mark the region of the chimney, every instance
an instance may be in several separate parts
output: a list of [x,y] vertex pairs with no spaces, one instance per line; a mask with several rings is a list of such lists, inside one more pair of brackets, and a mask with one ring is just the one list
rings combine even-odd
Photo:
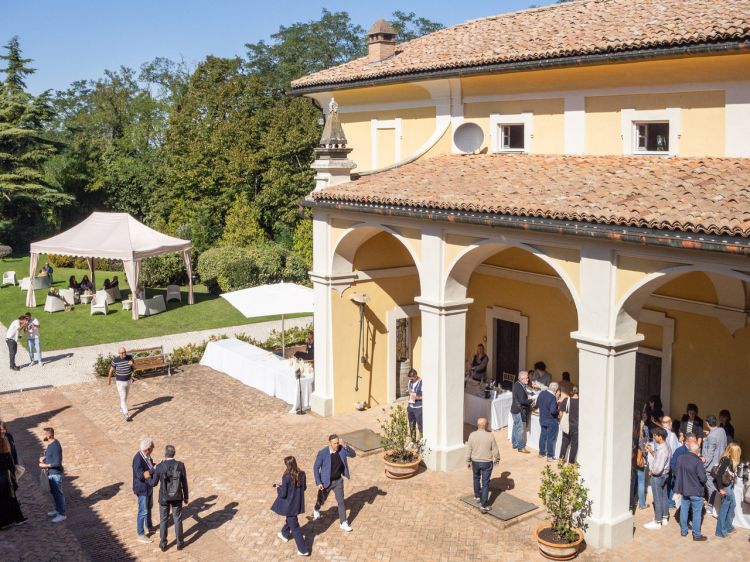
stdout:
[[396,50],[396,32],[392,25],[384,20],[381,19],[374,23],[368,32],[368,56],[370,64],[380,62],[394,55]]
[[347,141],[338,114],[338,104],[331,98],[327,117],[320,142],[315,149],[316,158],[311,167],[316,173],[315,179],[316,183],[314,191],[318,191],[327,187],[346,182],[351,181],[351,170],[356,167],[355,163],[348,159],[348,154],[353,150],[347,147]]

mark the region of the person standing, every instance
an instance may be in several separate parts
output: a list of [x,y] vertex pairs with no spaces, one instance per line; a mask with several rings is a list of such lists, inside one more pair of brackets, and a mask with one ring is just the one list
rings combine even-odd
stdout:
[[148,537],[153,527],[152,518],[153,496],[153,489],[150,483],[150,479],[154,472],[155,466],[151,457],[154,447],[153,439],[143,436],[140,441],[139,451],[134,456],[132,463],[133,492],[137,498],[137,522],[136,526],[138,541],[144,543],[150,543],[153,541]]
[[328,437],[329,444],[318,452],[313,468],[315,481],[318,488],[317,498],[313,512],[313,520],[320,518],[320,509],[325,502],[329,494],[333,490],[337,502],[340,528],[346,532],[352,531],[346,516],[346,508],[344,500],[344,486],[343,477],[350,478],[350,474],[347,459],[355,457],[357,452],[335,434]]
[[423,435],[422,396],[422,381],[415,369],[410,369],[408,375],[409,382],[408,383],[409,399],[407,409],[407,414],[411,437],[412,441],[416,441],[416,430],[419,430],[420,439]]
[[702,446],[702,457],[707,475],[706,487],[707,491],[707,502],[706,509],[707,513],[716,517],[718,514],[714,506],[717,489],[714,479],[710,474],[712,469],[718,464],[722,454],[725,450],[727,446],[727,441],[726,434],[723,428],[719,427],[715,415],[708,415],[705,420],[706,428],[709,434],[704,438]]
[[530,452],[526,448],[526,427],[530,420],[532,400],[528,393],[529,375],[527,371],[521,371],[513,385],[512,396],[511,414],[513,419],[512,440],[512,447],[519,452],[528,454]]
[[679,439],[682,443],[689,433],[695,435],[698,440],[699,444],[702,442],[703,436],[703,420],[698,415],[698,409],[697,404],[689,403],[686,408],[686,413],[682,417],[679,430]]
[[473,357],[470,367],[470,377],[476,381],[481,381],[486,382],[488,362],[488,356],[486,355],[484,345],[482,343],[478,344],[476,353]]
[[48,516],[53,517],[52,523],[58,523],[66,520],[65,500],[63,490],[63,451],[60,443],[55,437],[55,432],[53,427],[46,427],[43,429],[44,435],[43,439],[47,444],[44,455],[39,460],[39,467],[48,471],[48,478],[51,492],[54,502],[54,510],[48,512]]
[[546,365],[542,360],[534,364],[534,387],[542,390],[546,390],[550,385],[552,380],[552,376],[546,369]]
[[294,357],[301,360],[312,361],[314,360],[314,337],[312,332],[307,332],[306,338],[305,351],[299,351],[295,352]]
[[16,466],[18,462],[17,454],[12,436],[7,430],[5,422],[0,421],[0,528],[13,524],[19,526],[26,523],[27,519],[23,515],[17,496],[18,484],[16,477]]
[[567,428],[563,428],[560,458],[565,460],[569,450],[569,455],[566,462],[572,463],[576,463],[578,443],[579,400],[578,391],[577,386],[572,386],[571,395],[563,400],[561,407],[566,413],[567,421]]
[[649,465],[649,469],[651,476],[651,484],[654,501],[654,520],[643,526],[648,529],[657,529],[667,526],[669,518],[667,494],[667,479],[669,472],[670,449],[666,442],[666,432],[662,427],[656,426],[652,431],[655,445],[648,444],[646,448],[650,456]]
[[114,357],[112,361],[108,376],[108,385],[110,385],[113,374],[115,374],[116,384],[120,400],[120,410],[125,421],[131,421],[128,411],[127,400],[132,380],[132,374],[134,362],[132,356],[127,353],[125,347],[121,346],[118,351],[118,356]]
[[288,456],[284,458],[286,468],[280,485],[274,484],[277,490],[277,497],[271,508],[274,513],[285,517],[285,523],[277,536],[284,542],[288,542],[291,535],[295,540],[298,556],[309,556],[310,552],[305,542],[298,520],[298,515],[305,512],[304,501],[304,495],[306,488],[306,476],[304,472],[299,470],[295,457]]
[[736,529],[732,526],[736,505],[736,500],[734,494],[734,487],[737,476],[737,468],[741,459],[741,450],[739,445],[732,441],[726,448],[722,455],[719,463],[716,478],[716,485],[718,493],[722,496],[722,502],[718,516],[715,534],[719,537],[725,538]]
[[41,352],[39,330],[40,324],[38,319],[32,317],[31,312],[26,312],[25,316],[26,320],[24,327],[27,334],[27,343],[30,360],[30,365],[34,365],[35,359],[39,366],[42,366],[42,356]]
[[665,415],[660,418],[661,425],[667,433],[666,442],[670,452],[670,470],[667,479],[667,496],[669,508],[677,508],[673,498],[674,472],[671,467],[672,465],[671,459],[674,455],[676,450],[681,446],[676,435],[672,430],[672,420],[670,416]]
[[162,552],[167,551],[167,528],[170,511],[172,512],[176,541],[176,550],[180,550],[184,547],[182,523],[182,503],[187,504],[189,500],[187,476],[184,463],[175,460],[176,451],[174,445],[166,445],[164,449],[164,460],[157,465],[148,483],[153,487],[159,484],[160,529],[160,548]]
[[[478,418],[477,423],[477,429],[470,434],[465,446],[467,466],[473,473],[474,500],[480,504],[481,512],[486,513],[492,509],[488,504],[489,496],[489,484],[493,466],[499,463],[500,457],[499,451],[493,434],[487,430],[488,422],[487,418]],[[480,487],[480,476],[481,478],[481,490]]]
[[719,416],[719,426],[723,428],[726,434],[728,443],[734,441],[734,434],[735,434],[733,425],[731,423],[731,415],[729,411],[725,409],[720,411]]
[[558,382],[551,382],[547,389],[542,391],[537,398],[537,407],[539,411],[541,428],[539,444],[539,456],[542,457],[546,456],[549,463],[555,460],[555,446],[559,428],[559,409],[556,394],[558,390]]
[[680,456],[676,464],[675,492],[682,495],[680,510],[680,528],[681,536],[688,536],[688,513],[692,508],[692,532],[694,541],[706,541],[707,537],[701,534],[703,498],[704,486],[706,482],[706,473],[702,462],[698,455],[700,448],[696,438],[685,441],[688,452]]
[[16,365],[15,360],[17,351],[19,331],[23,329],[26,322],[26,316],[20,316],[11,322],[6,332],[6,342],[9,354],[9,365],[11,370],[17,371],[21,369]]

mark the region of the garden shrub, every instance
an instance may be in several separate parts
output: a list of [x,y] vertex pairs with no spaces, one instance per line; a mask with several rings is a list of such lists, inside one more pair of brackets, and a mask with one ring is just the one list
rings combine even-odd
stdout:
[[245,195],[238,195],[226,216],[224,230],[219,242],[220,246],[247,247],[265,243],[268,238],[266,233],[260,225],[260,211],[258,207],[249,201]]
[[195,364],[199,362],[204,352],[208,342],[206,340],[196,344],[191,343],[175,348],[172,353],[172,366],[177,367],[191,364]]
[[94,364],[94,373],[98,376],[107,376],[113,359],[114,359],[114,355],[110,354],[106,355],[98,354],[96,360]]
[[142,263],[140,277],[140,281],[143,286],[158,287],[164,287],[171,284],[180,285],[186,285],[188,280],[183,257],[181,253],[175,253],[156,257],[146,258]]
[[250,286],[250,273],[252,266],[249,250],[230,246],[212,248],[200,254],[197,266],[197,272],[201,281],[211,293],[216,294]]
[[294,251],[291,251],[286,254],[283,276],[284,281],[304,284],[309,286],[311,284],[308,273],[311,267],[306,263],[305,259]]
[[51,265],[56,268],[73,268],[75,264],[76,258],[72,256],[66,256],[50,254],[47,257],[47,258]]
[[0,258],[2,258],[6,257],[12,253],[12,249],[10,246],[4,245],[0,245]]

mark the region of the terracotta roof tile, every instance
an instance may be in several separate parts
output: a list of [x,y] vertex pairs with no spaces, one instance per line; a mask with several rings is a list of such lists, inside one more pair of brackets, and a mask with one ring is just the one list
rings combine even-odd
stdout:
[[731,236],[750,237],[750,159],[732,158],[689,158],[597,156],[554,156],[510,154],[506,155],[448,155],[425,159],[313,193],[314,201],[361,203],[453,211],[465,211],[525,217],[533,217]]
[[413,40],[398,46],[396,55],[380,63],[371,63],[366,56],[292,81],[292,89],[321,86],[421,72],[514,62],[538,60],[704,43],[750,39],[750,2],[746,0],[582,0],[550,6],[503,14],[467,22]]

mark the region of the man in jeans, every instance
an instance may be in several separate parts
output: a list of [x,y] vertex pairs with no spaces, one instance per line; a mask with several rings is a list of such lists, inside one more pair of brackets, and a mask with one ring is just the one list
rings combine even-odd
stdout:
[[409,400],[407,408],[407,414],[411,437],[412,441],[416,441],[416,431],[419,430],[420,439],[423,437],[422,408],[422,381],[415,369],[410,369],[408,375],[409,383],[408,381]]
[[714,505],[715,498],[717,490],[714,480],[710,473],[714,466],[718,465],[722,455],[727,446],[727,437],[724,429],[718,425],[718,421],[714,415],[708,415],[705,420],[705,426],[709,432],[702,443],[702,458],[707,476],[706,484],[707,494],[707,498],[706,513],[717,517],[718,513]]
[[555,460],[555,446],[559,428],[559,411],[556,394],[559,387],[558,382],[552,382],[547,389],[542,391],[537,398],[537,407],[539,411],[541,428],[539,444],[539,456],[542,457],[546,456],[549,463]]
[[149,437],[141,437],[139,450],[135,455],[132,462],[132,469],[133,491],[137,498],[137,537],[140,543],[152,543],[148,535],[153,527],[152,520],[153,490],[149,480],[154,473],[155,466],[151,457],[154,447],[153,440]]
[[55,430],[51,427],[43,428],[44,436],[43,440],[47,443],[44,456],[40,457],[39,462],[39,468],[48,470],[48,474],[50,489],[54,502],[55,509],[49,512],[48,516],[53,517],[52,523],[58,523],[66,520],[65,509],[65,498],[62,490],[63,472],[63,457],[62,448],[58,440],[55,439]]
[[317,499],[313,511],[313,520],[320,518],[320,509],[325,502],[329,494],[333,490],[337,502],[340,527],[344,532],[351,532],[352,528],[348,524],[344,499],[344,488],[343,477],[350,478],[347,458],[356,456],[356,452],[334,433],[329,438],[329,445],[319,451],[314,462],[313,472],[318,491]]
[[532,401],[527,392],[529,380],[529,375],[527,371],[521,371],[513,385],[511,412],[513,420],[512,439],[512,447],[519,452],[524,453],[530,453],[526,448],[526,425],[529,420],[529,416],[531,411]]
[[674,476],[674,472],[672,468],[672,458],[676,450],[681,446],[677,436],[672,430],[672,420],[670,416],[663,416],[660,420],[661,425],[667,433],[666,443],[670,451],[670,473],[667,479],[667,495],[669,508],[676,508],[676,504],[673,499]]
[[25,329],[27,333],[27,342],[30,360],[30,367],[36,361],[39,366],[42,366],[42,356],[41,352],[39,330],[40,324],[38,319],[32,317],[31,312],[26,312],[25,316],[26,318]]
[[113,358],[108,375],[108,385],[111,384],[112,375],[115,374],[116,384],[120,400],[120,410],[125,421],[131,421],[128,411],[127,400],[132,379],[133,363],[133,357],[127,353],[125,347],[119,347],[118,356]]
[[704,488],[707,477],[703,463],[699,457],[700,446],[696,440],[686,440],[687,453],[681,455],[676,464],[675,492],[682,495],[680,510],[680,526],[681,536],[685,537],[688,533],[688,516],[689,508],[692,509],[692,532],[694,541],[706,541],[707,537],[701,534],[703,499]]
[[655,447],[650,444],[646,446],[649,456],[649,471],[651,475],[651,484],[654,502],[654,520],[643,526],[648,529],[657,529],[667,526],[669,518],[667,492],[667,479],[669,475],[669,462],[671,455],[669,447],[666,442],[667,432],[661,427],[655,426],[652,431]]
[[182,462],[175,460],[176,451],[174,445],[166,445],[164,449],[164,460],[158,464],[149,482],[151,488],[159,483],[160,529],[160,548],[162,552],[167,551],[167,528],[170,511],[172,511],[176,540],[177,551],[184,548],[181,517],[182,504],[188,504],[188,486],[185,466]]
[[[474,500],[480,504],[481,512],[486,513],[492,509],[488,504],[489,492],[489,483],[493,467],[500,459],[499,450],[492,433],[487,431],[488,423],[487,418],[478,418],[477,423],[477,430],[471,433],[466,444],[466,455],[467,467],[473,471]],[[481,492],[480,489],[480,475],[481,477]]]

